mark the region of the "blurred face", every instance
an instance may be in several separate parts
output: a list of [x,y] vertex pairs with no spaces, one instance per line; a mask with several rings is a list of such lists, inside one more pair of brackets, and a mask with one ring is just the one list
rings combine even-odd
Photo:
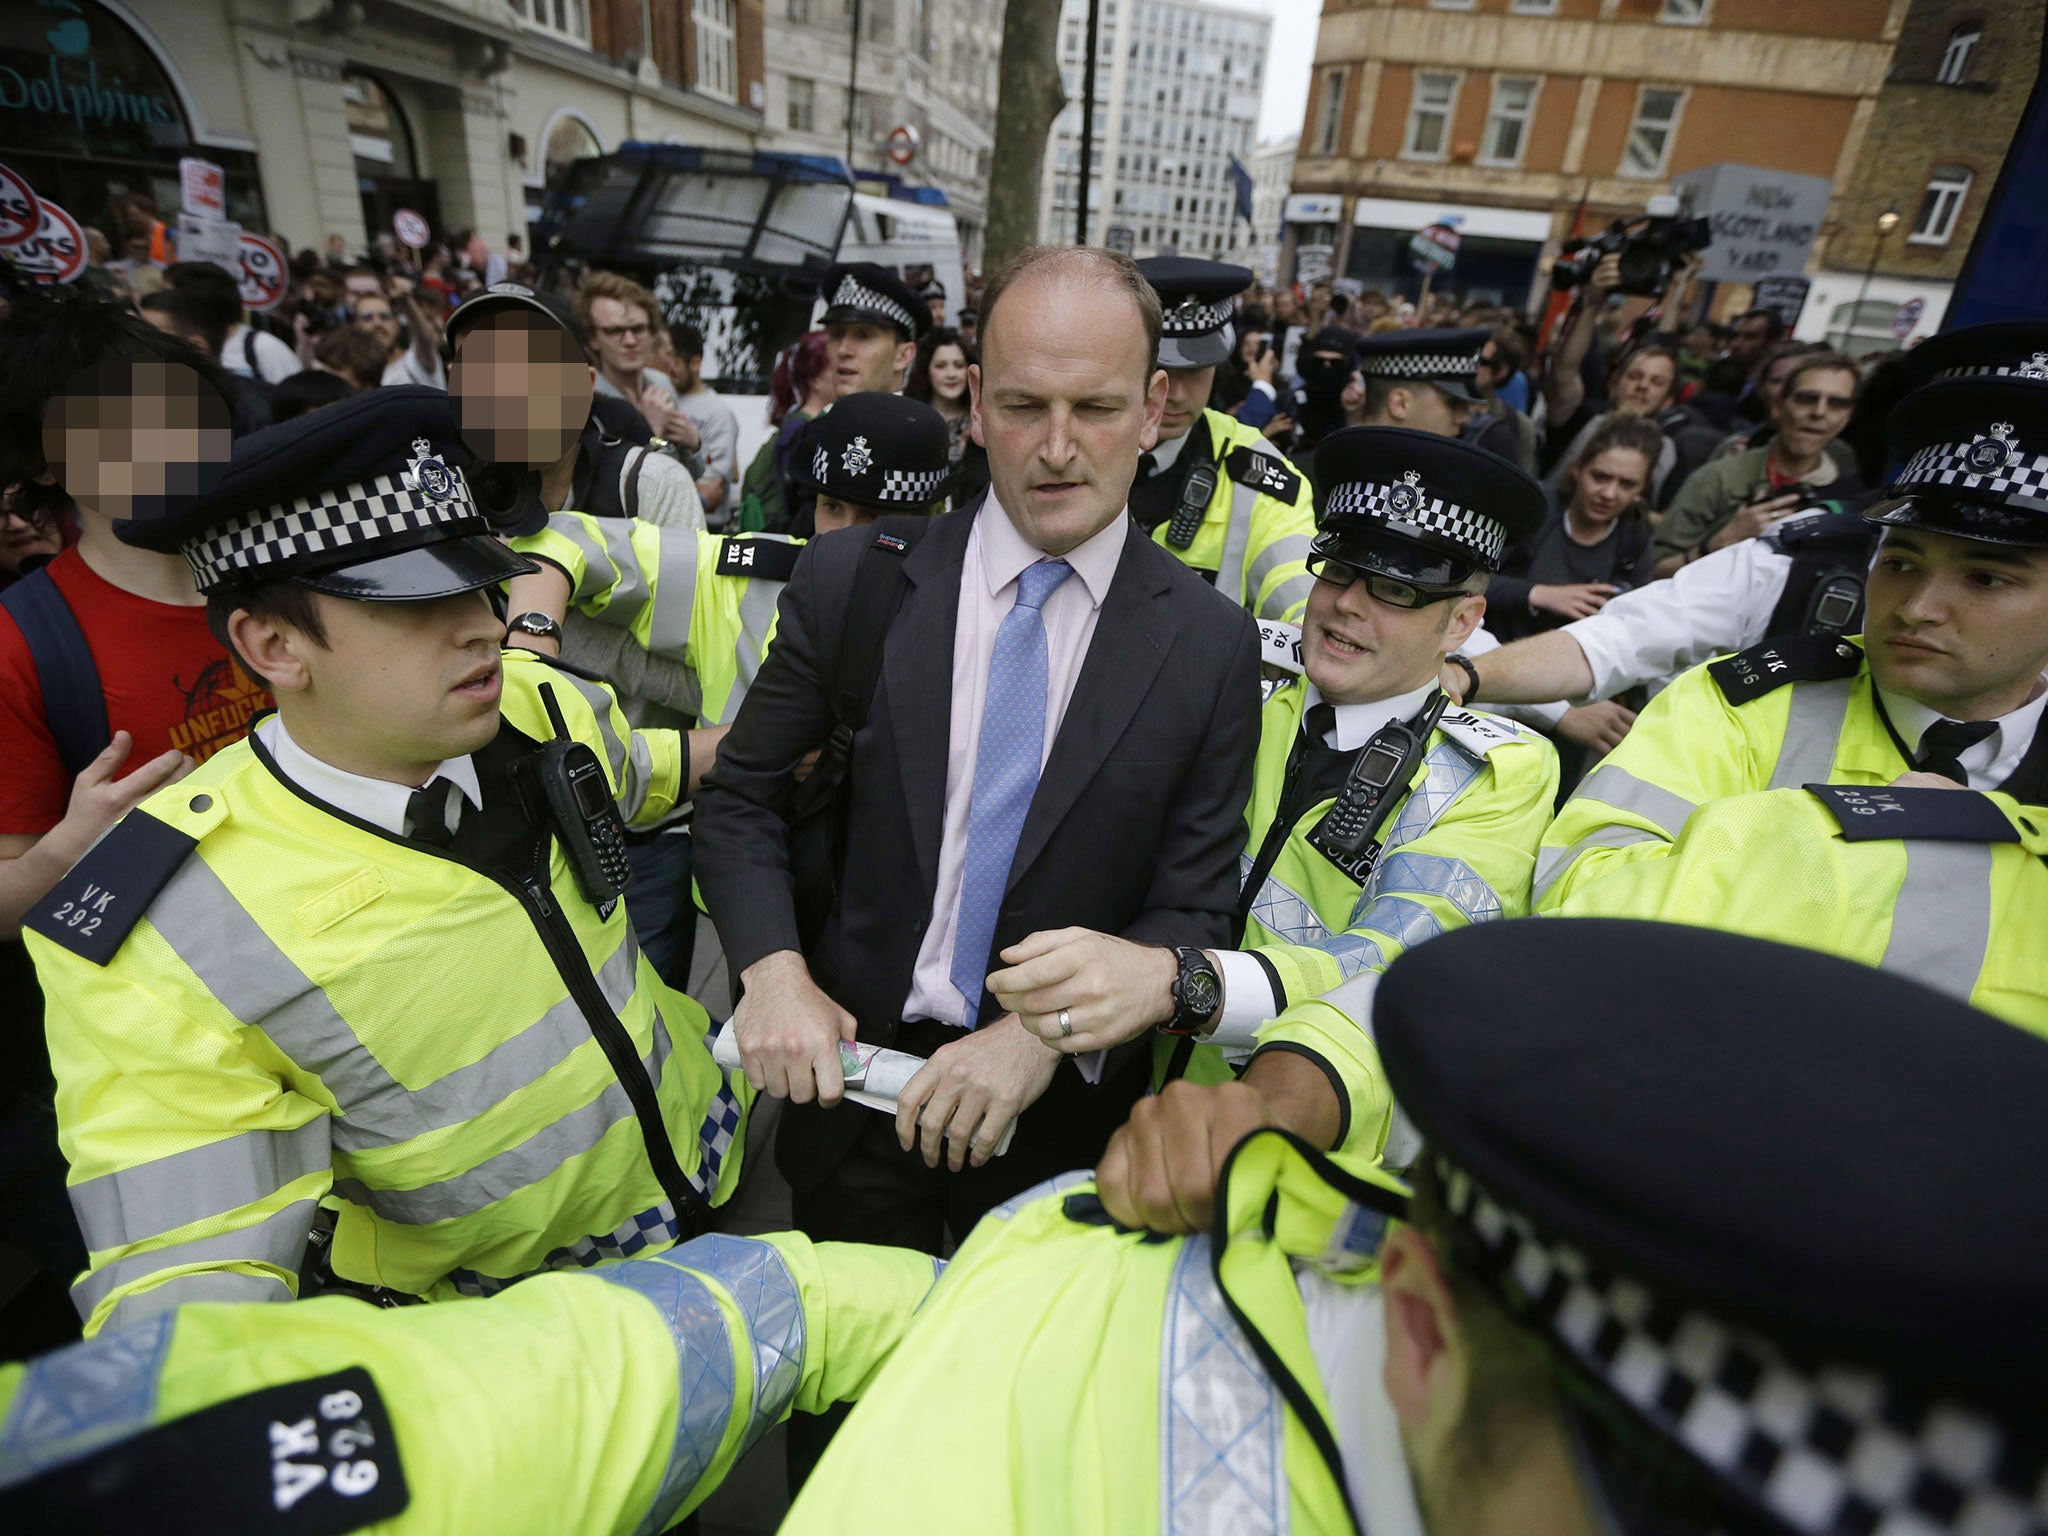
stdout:
[[840,320],[826,324],[827,346],[826,377],[830,380],[834,399],[861,392],[893,392],[915,356],[915,345],[893,327],[866,322]]
[[354,328],[373,336],[388,351],[396,346],[398,339],[398,322],[389,300],[378,294],[354,300]]
[[361,299],[384,296],[383,283],[372,273],[352,273],[345,278],[344,284],[351,306]]
[[1675,379],[1675,368],[1670,358],[1662,356],[1638,354],[1630,359],[1613,391],[1614,408],[1627,414],[1646,417],[1655,415],[1669,403]]
[[634,378],[652,363],[654,355],[653,329],[650,316],[644,307],[610,298],[598,298],[590,305],[590,343],[597,356],[598,365],[607,373]]
[[943,325],[945,321],[946,300],[941,296],[932,296],[926,300],[928,311],[933,326]]
[[2006,547],[1919,530],[1887,529],[1866,584],[1866,649],[1876,682],[1957,720],[1996,718],[2026,702],[2048,666],[2048,551]]
[[1787,380],[1801,361],[1797,356],[1781,358],[1768,365],[1758,381],[1757,394],[1768,410],[1774,414],[1782,399]]
[[951,402],[964,402],[967,394],[967,363],[965,353],[956,345],[948,344],[935,349],[928,365],[928,375],[934,397]]
[[0,572],[19,575],[25,563],[40,557],[52,557],[62,550],[62,536],[55,515],[50,509],[36,505],[38,498],[25,485],[16,484],[0,489]]
[[462,436],[471,449],[490,462],[548,467],[573,452],[590,413],[595,375],[572,338],[550,323],[542,328],[527,327],[510,314],[497,314],[460,336],[450,374],[450,389],[459,402]]
[[[1374,599],[1364,581],[1337,582],[1318,577],[1308,599],[1304,617],[1303,654],[1305,672],[1327,701],[1338,704],[1374,702],[1404,694],[1436,678],[1447,653],[1458,648],[1477,626],[1485,609],[1485,599],[1475,594],[1407,610]],[[1328,567],[1334,575],[1343,568]]]
[[1820,454],[1847,425],[1854,405],[1857,377],[1847,370],[1810,369],[1795,375],[1784,391],[1773,414],[1778,427],[1777,440],[1790,458],[1811,457]]
[[1576,522],[1597,527],[1609,526],[1639,501],[1648,485],[1651,468],[1644,454],[1634,449],[1610,448],[1582,464],[1577,470],[1571,511]]
[[1158,435],[1160,443],[1176,440],[1188,431],[1207,405],[1213,385],[1215,370],[1213,366],[1199,369],[1166,369],[1168,387]]
[[1729,345],[1730,356],[1746,363],[1754,363],[1770,345],[1773,339],[1772,329],[1768,321],[1760,318],[1750,318],[1738,322]]
[[227,462],[232,442],[229,405],[191,368],[172,362],[111,363],[96,370],[89,385],[77,380],[48,408],[43,429],[43,449],[51,468],[80,509],[118,521],[148,510],[163,497],[196,494],[205,467]]
[[820,493],[814,504],[814,522],[816,534],[820,536],[846,528],[871,524],[882,514],[880,509]]
[[980,365],[970,368],[973,435],[987,449],[994,495],[1025,540],[1046,553],[1063,554],[1111,524],[1123,509],[1143,442],[1155,439],[1168,387],[1166,372],[1149,367],[1151,351],[1137,304],[1129,295],[1087,273],[1054,269],[1020,279],[990,319]]

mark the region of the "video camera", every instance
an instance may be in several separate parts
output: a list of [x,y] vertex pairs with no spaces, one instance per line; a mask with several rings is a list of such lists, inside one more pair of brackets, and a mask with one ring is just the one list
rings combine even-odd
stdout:
[[1651,297],[1662,296],[1684,256],[1707,248],[1713,239],[1708,219],[1684,216],[1676,197],[1665,195],[1651,199],[1643,215],[1633,220],[1616,219],[1598,236],[1566,243],[1551,272],[1554,287],[1568,291],[1589,281],[1595,268],[1609,253],[1619,256],[1619,293]]

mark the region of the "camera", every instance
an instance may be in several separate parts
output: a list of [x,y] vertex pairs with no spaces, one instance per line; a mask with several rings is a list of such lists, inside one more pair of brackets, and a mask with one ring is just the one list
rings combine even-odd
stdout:
[[1633,220],[1616,219],[1599,236],[1567,242],[1552,269],[1553,286],[1566,292],[1589,281],[1600,261],[1610,253],[1619,256],[1620,278],[1618,293],[1651,297],[1662,296],[1684,256],[1709,247],[1713,238],[1707,218],[1683,216],[1678,199],[1667,195],[1651,199],[1643,215]]

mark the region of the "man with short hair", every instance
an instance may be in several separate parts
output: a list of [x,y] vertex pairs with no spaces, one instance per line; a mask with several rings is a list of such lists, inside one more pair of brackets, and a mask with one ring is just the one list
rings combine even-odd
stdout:
[[822,323],[828,339],[826,368],[837,396],[866,392],[893,392],[900,389],[916,355],[916,344],[932,327],[928,307],[900,276],[877,263],[859,262],[838,265],[828,270],[820,292],[827,298]]
[[303,365],[292,348],[276,336],[248,324],[236,277],[211,262],[177,262],[165,270],[166,285],[175,290],[188,291],[205,303],[224,333],[216,355],[224,368],[233,374],[275,385],[303,370]]
[[597,366],[596,394],[625,401],[639,411],[656,437],[679,448],[694,480],[705,472],[699,453],[701,441],[695,421],[683,411],[673,381],[655,365],[654,329],[660,324],[658,302],[647,288],[617,273],[590,270],[579,282],[573,308],[576,325]]
[[1407,427],[1449,437],[1459,436],[1472,412],[1485,402],[1476,385],[1483,354],[1492,336],[1490,329],[1406,329],[1357,337],[1355,353],[1366,391],[1360,425]]
[[738,481],[737,451],[738,423],[733,411],[703,379],[704,335],[695,324],[680,323],[669,328],[676,370],[675,383],[682,413],[690,418],[698,430],[705,473],[695,481],[709,526],[721,529],[730,525],[736,500],[734,490]]

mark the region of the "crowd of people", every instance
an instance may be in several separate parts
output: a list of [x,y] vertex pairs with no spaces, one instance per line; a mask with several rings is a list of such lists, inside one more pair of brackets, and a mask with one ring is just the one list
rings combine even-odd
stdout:
[[847,262],[822,275],[817,324],[777,354],[759,451],[704,374],[704,338],[619,272],[553,285],[451,249],[302,262],[290,340],[251,321],[224,272],[172,261],[128,291],[10,286],[0,329],[0,918],[18,1010],[0,1119],[1,1509],[35,1527],[101,1525],[168,1491],[229,1524],[307,1510],[328,1530],[659,1530],[687,1517],[785,1417],[789,1531],[1357,1531],[1377,1535],[2048,1530],[2048,1430],[2035,1383],[2048,1067],[2048,320],[1954,330],[1875,366],[1785,340],[1771,311],[1667,337],[1604,261],[1546,336],[1498,309],[1255,287],[1242,267],[1073,247],[1025,250],[979,284],[961,328],[900,271]]

